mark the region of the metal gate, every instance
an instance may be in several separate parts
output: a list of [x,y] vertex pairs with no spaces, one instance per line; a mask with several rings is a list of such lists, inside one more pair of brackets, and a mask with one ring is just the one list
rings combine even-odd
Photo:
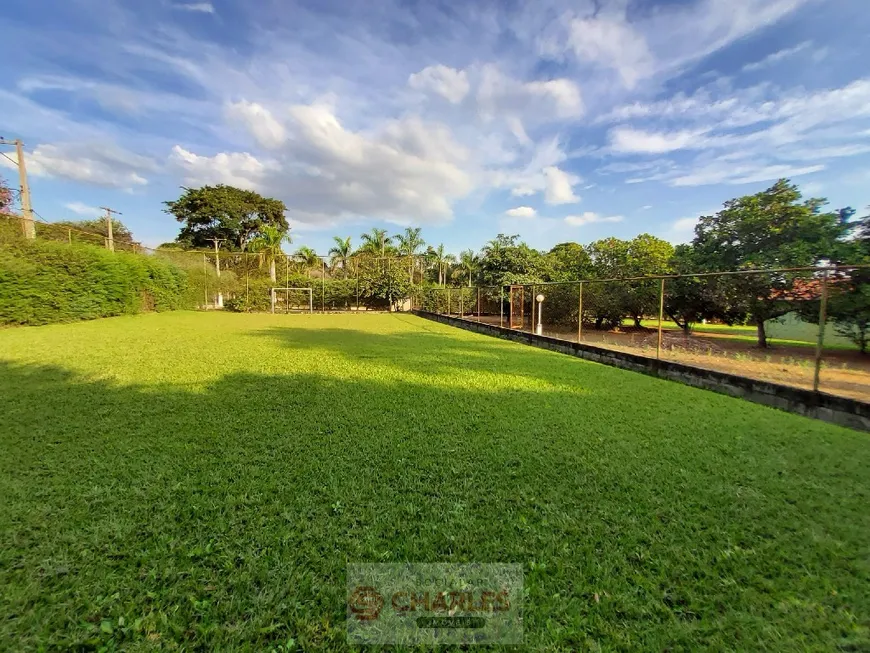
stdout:
[[510,315],[509,326],[513,329],[522,329],[524,325],[524,286],[510,286]]

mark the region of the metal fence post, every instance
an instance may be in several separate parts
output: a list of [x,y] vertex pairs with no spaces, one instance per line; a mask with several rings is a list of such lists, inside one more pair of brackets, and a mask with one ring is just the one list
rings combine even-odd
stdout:
[[660,360],[660,355],[662,343],[662,327],[664,304],[665,278],[662,278],[660,284],[660,296],[658,322],[657,349],[656,358]]
[[478,285],[477,290],[477,318],[480,322],[481,314],[480,291],[480,287]]
[[583,302],[583,284],[582,280],[579,284],[579,290],[578,313],[578,344],[582,338],[582,324]]
[[820,375],[820,371],[827,317],[828,279],[829,270],[826,269],[822,278],[818,336],[815,357],[815,364],[813,386],[815,392],[819,392]]
[[451,296],[450,289],[448,286],[447,291],[447,316],[449,317],[451,313]]
[[207,263],[206,256],[203,252],[203,260],[204,282],[204,304],[203,309],[207,311],[208,301],[208,292],[207,269]]
[[531,315],[530,332],[534,332],[535,326],[535,305],[536,289],[536,285],[532,285],[531,288],[532,291],[531,296]]
[[322,264],[322,313],[325,314],[325,260],[321,258]]
[[355,269],[356,277],[356,308],[358,314],[360,310],[359,273],[359,268],[358,261],[355,261],[354,265]]
[[462,318],[463,316],[463,303],[464,293],[462,288],[460,288],[459,291],[459,317]]
[[503,290],[503,286],[499,286],[499,295],[500,317],[500,321],[499,326],[503,328],[503,315],[504,303]]

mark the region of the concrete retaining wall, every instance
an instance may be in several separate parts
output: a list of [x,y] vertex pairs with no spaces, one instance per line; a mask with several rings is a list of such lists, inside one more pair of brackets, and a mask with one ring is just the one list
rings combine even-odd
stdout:
[[547,336],[542,336],[459,318],[415,310],[414,314],[427,319],[472,331],[579,357],[583,359],[666,379],[705,389],[859,430],[870,431],[870,404],[860,401],[735,375],[603,348],[588,344],[570,342]]

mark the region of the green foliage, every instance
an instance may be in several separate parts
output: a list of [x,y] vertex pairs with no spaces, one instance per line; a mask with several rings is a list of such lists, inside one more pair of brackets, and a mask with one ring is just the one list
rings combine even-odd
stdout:
[[572,242],[566,242],[554,246],[547,255],[551,263],[551,273],[549,281],[571,281],[587,279],[594,275],[590,255],[582,245]]
[[361,254],[369,254],[373,256],[385,257],[389,253],[388,249],[392,246],[392,238],[388,236],[386,230],[377,228],[372,228],[370,232],[361,235],[362,245],[358,251]]
[[549,278],[550,270],[550,265],[544,254],[530,247],[523,242],[518,242],[519,235],[506,236],[500,233],[496,238],[488,243],[483,250],[483,256],[480,266],[482,280],[484,285],[503,285],[541,282]]
[[361,294],[368,305],[378,308],[387,308],[409,298],[411,294],[411,284],[404,266],[391,261],[375,261],[360,268],[359,279]]
[[269,651],[275,649],[323,653],[347,650],[346,561],[510,561],[524,564],[523,651],[867,651],[870,646],[867,562],[870,451],[867,435],[714,393],[404,316],[282,316],[176,312],[38,329],[1,329],[0,527],[0,651]]
[[[724,280],[720,277],[707,276],[703,277],[683,276],[666,280],[665,305],[665,313],[682,329],[687,332],[696,324],[706,320],[716,320],[731,324],[745,320],[745,310],[739,305],[731,306],[728,290],[728,280]],[[688,275],[701,269],[695,258],[695,250],[687,245],[678,245],[670,264],[673,273],[680,275]]]
[[166,207],[165,212],[174,216],[176,220],[184,224],[177,238],[178,242],[189,248],[213,248],[213,238],[224,239],[222,247],[229,250],[245,250],[252,240],[263,233],[264,226],[272,226],[282,233],[288,232],[289,225],[284,214],[287,207],[280,200],[264,197],[255,192],[224,185],[187,188],[178,200],[164,202]]
[[[66,242],[81,243],[103,246],[108,236],[106,220],[102,218],[75,221],[69,220],[37,225],[37,238],[44,240],[53,240]],[[132,231],[118,219],[112,219],[113,242],[116,249],[131,249],[134,241]]]
[[260,234],[250,242],[249,247],[250,251],[261,254],[269,268],[271,281],[276,281],[276,262],[279,256],[283,256],[282,246],[285,242],[289,244],[293,241],[287,231],[271,225],[264,225],[260,231]]
[[[836,255],[841,246],[840,239],[845,235],[847,228],[839,213],[821,212],[826,200],[813,198],[803,201],[798,187],[783,179],[765,191],[729,200],[716,215],[700,217],[693,243],[695,261],[702,271],[723,271],[750,268],[785,268],[807,266]],[[796,275],[787,273],[776,275],[741,275],[719,280],[721,291],[729,297],[728,305],[741,307],[758,327],[758,346],[767,346],[764,322],[795,310],[794,303],[783,299],[794,289]]]
[[120,252],[110,252],[104,249],[85,245],[76,245],[47,241],[28,241],[20,240],[0,247],[0,324],[37,325],[135,313],[145,310],[174,310],[185,306],[186,278],[181,270],[156,258]]

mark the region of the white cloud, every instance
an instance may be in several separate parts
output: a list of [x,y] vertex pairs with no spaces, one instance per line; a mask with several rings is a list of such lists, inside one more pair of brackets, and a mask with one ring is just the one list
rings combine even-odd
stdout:
[[648,47],[644,36],[623,18],[600,16],[571,21],[568,43],[579,59],[615,69],[626,87],[630,89],[635,87],[639,80],[650,75],[654,68],[654,58]]
[[785,177],[789,178],[818,172],[825,169],[825,165],[816,165],[800,167],[789,165],[760,165],[754,164],[730,165],[726,162],[711,164],[707,166],[696,168],[687,174],[674,177],[668,182],[674,186],[698,186],[725,183],[730,184],[743,184],[773,180]]
[[[128,151],[109,143],[96,144],[92,143],[58,143],[39,145],[25,154],[28,173],[32,175],[58,178],[105,187],[127,189],[146,185],[149,181],[142,175],[147,172],[156,172],[157,166],[151,159]],[[4,157],[0,157],[0,164],[10,168],[17,164],[17,158],[14,153],[9,153],[12,162]]]
[[73,212],[79,215],[90,217],[96,217],[102,215],[104,212],[100,208],[87,205],[81,202],[75,201],[77,202],[71,202],[64,204],[64,207]]
[[185,182],[191,185],[228,184],[251,190],[261,190],[266,173],[271,169],[275,169],[275,164],[264,163],[249,153],[219,153],[211,157],[197,155],[177,145],[172,148],[170,164],[183,173]]
[[812,41],[805,41],[793,47],[782,49],[771,54],[758,61],[747,64],[741,69],[745,72],[750,72],[757,71],[775,64],[806,50],[812,46]]
[[512,116],[524,116],[527,121],[541,122],[558,118],[564,119],[580,117],[584,112],[584,106],[580,89],[575,82],[568,79],[523,82],[503,74],[496,65],[485,65],[480,69],[478,87],[476,96],[478,112],[486,119],[505,118]]
[[470,85],[465,71],[438,64],[433,66],[429,66],[417,73],[411,74],[408,80],[409,86],[417,90],[431,92],[441,96],[454,104],[461,102],[469,92]]
[[242,122],[261,146],[268,148],[277,148],[286,141],[286,129],[273,116],[269,110],[259,104],[243,100],[238,102],[228,104],[226,109],[228,117]]
[[681,218],[671,223],[662,235],[668,241],[675,244],[682,244],[691,242],[694,237],[694,230],[699,220],[700,215],[706,215],[715,213],[715,211],[711,212],[699,214],[699,216]]
[[618,127],[611,130],[609,134],[612,151],[621,153],[660,154],[701,145],[700,141],[704,136],[706,130],[684,130],[658,133],[642,131],[629,127]]
[[555,105],[557,115],[561,117],[579,116],[583,113],[584,107],[579,87],[572,81],[565,79],[551,79],[553,80],[528,82],[521,88],[531,96],[549,99]]
[[577,227],[595,223],[617,223],[622,222],[624,218],[621,216],[602,216],[593,212],[583,212],[583,214],[567,216],[564,218],[564,222],[569,225]]
[[536,216],[537,212],[534,208],[526,206],[521,206],[519,207],[513,208],[506,211],[505,214],[510,217],[521,218],[531,218]]
[[229,183],[257,190],[284,200],[292,217],[301,222],[338,224],[368,218],[385,220],[401,224],[444,223],[452,219],[452,201],[470,192],[473,182],[465,163],[467,151],[454,142],[449,131],[443,125],[422,123],[418,118],[390,121],[378,132],[356,132],[346,129],[328,105],[292,105],[286,146],[274,152],[275,158],[265,161],[245,152],[223,153],[210,157],[200,156],[179,146],[173,148],[172,161],[189,179],[204,183]]
[[543,169],[546,183],[545,192],[545,201],[549,204],[566,204],[579,202],[581,198],[573,193],[573,186],[582,180],[578,177],[568,173],[555,166],[549,166]]
[[198,3],[186,3],[172,4],[170,5],[173,9],[192,12],[207,13],[211,14],[215,13],[215,8],[211,3],[205,2]]
[[522,197],[534,195],[537,191],[534,189],[527,187],[516,187],[511,190],[511,196]]

